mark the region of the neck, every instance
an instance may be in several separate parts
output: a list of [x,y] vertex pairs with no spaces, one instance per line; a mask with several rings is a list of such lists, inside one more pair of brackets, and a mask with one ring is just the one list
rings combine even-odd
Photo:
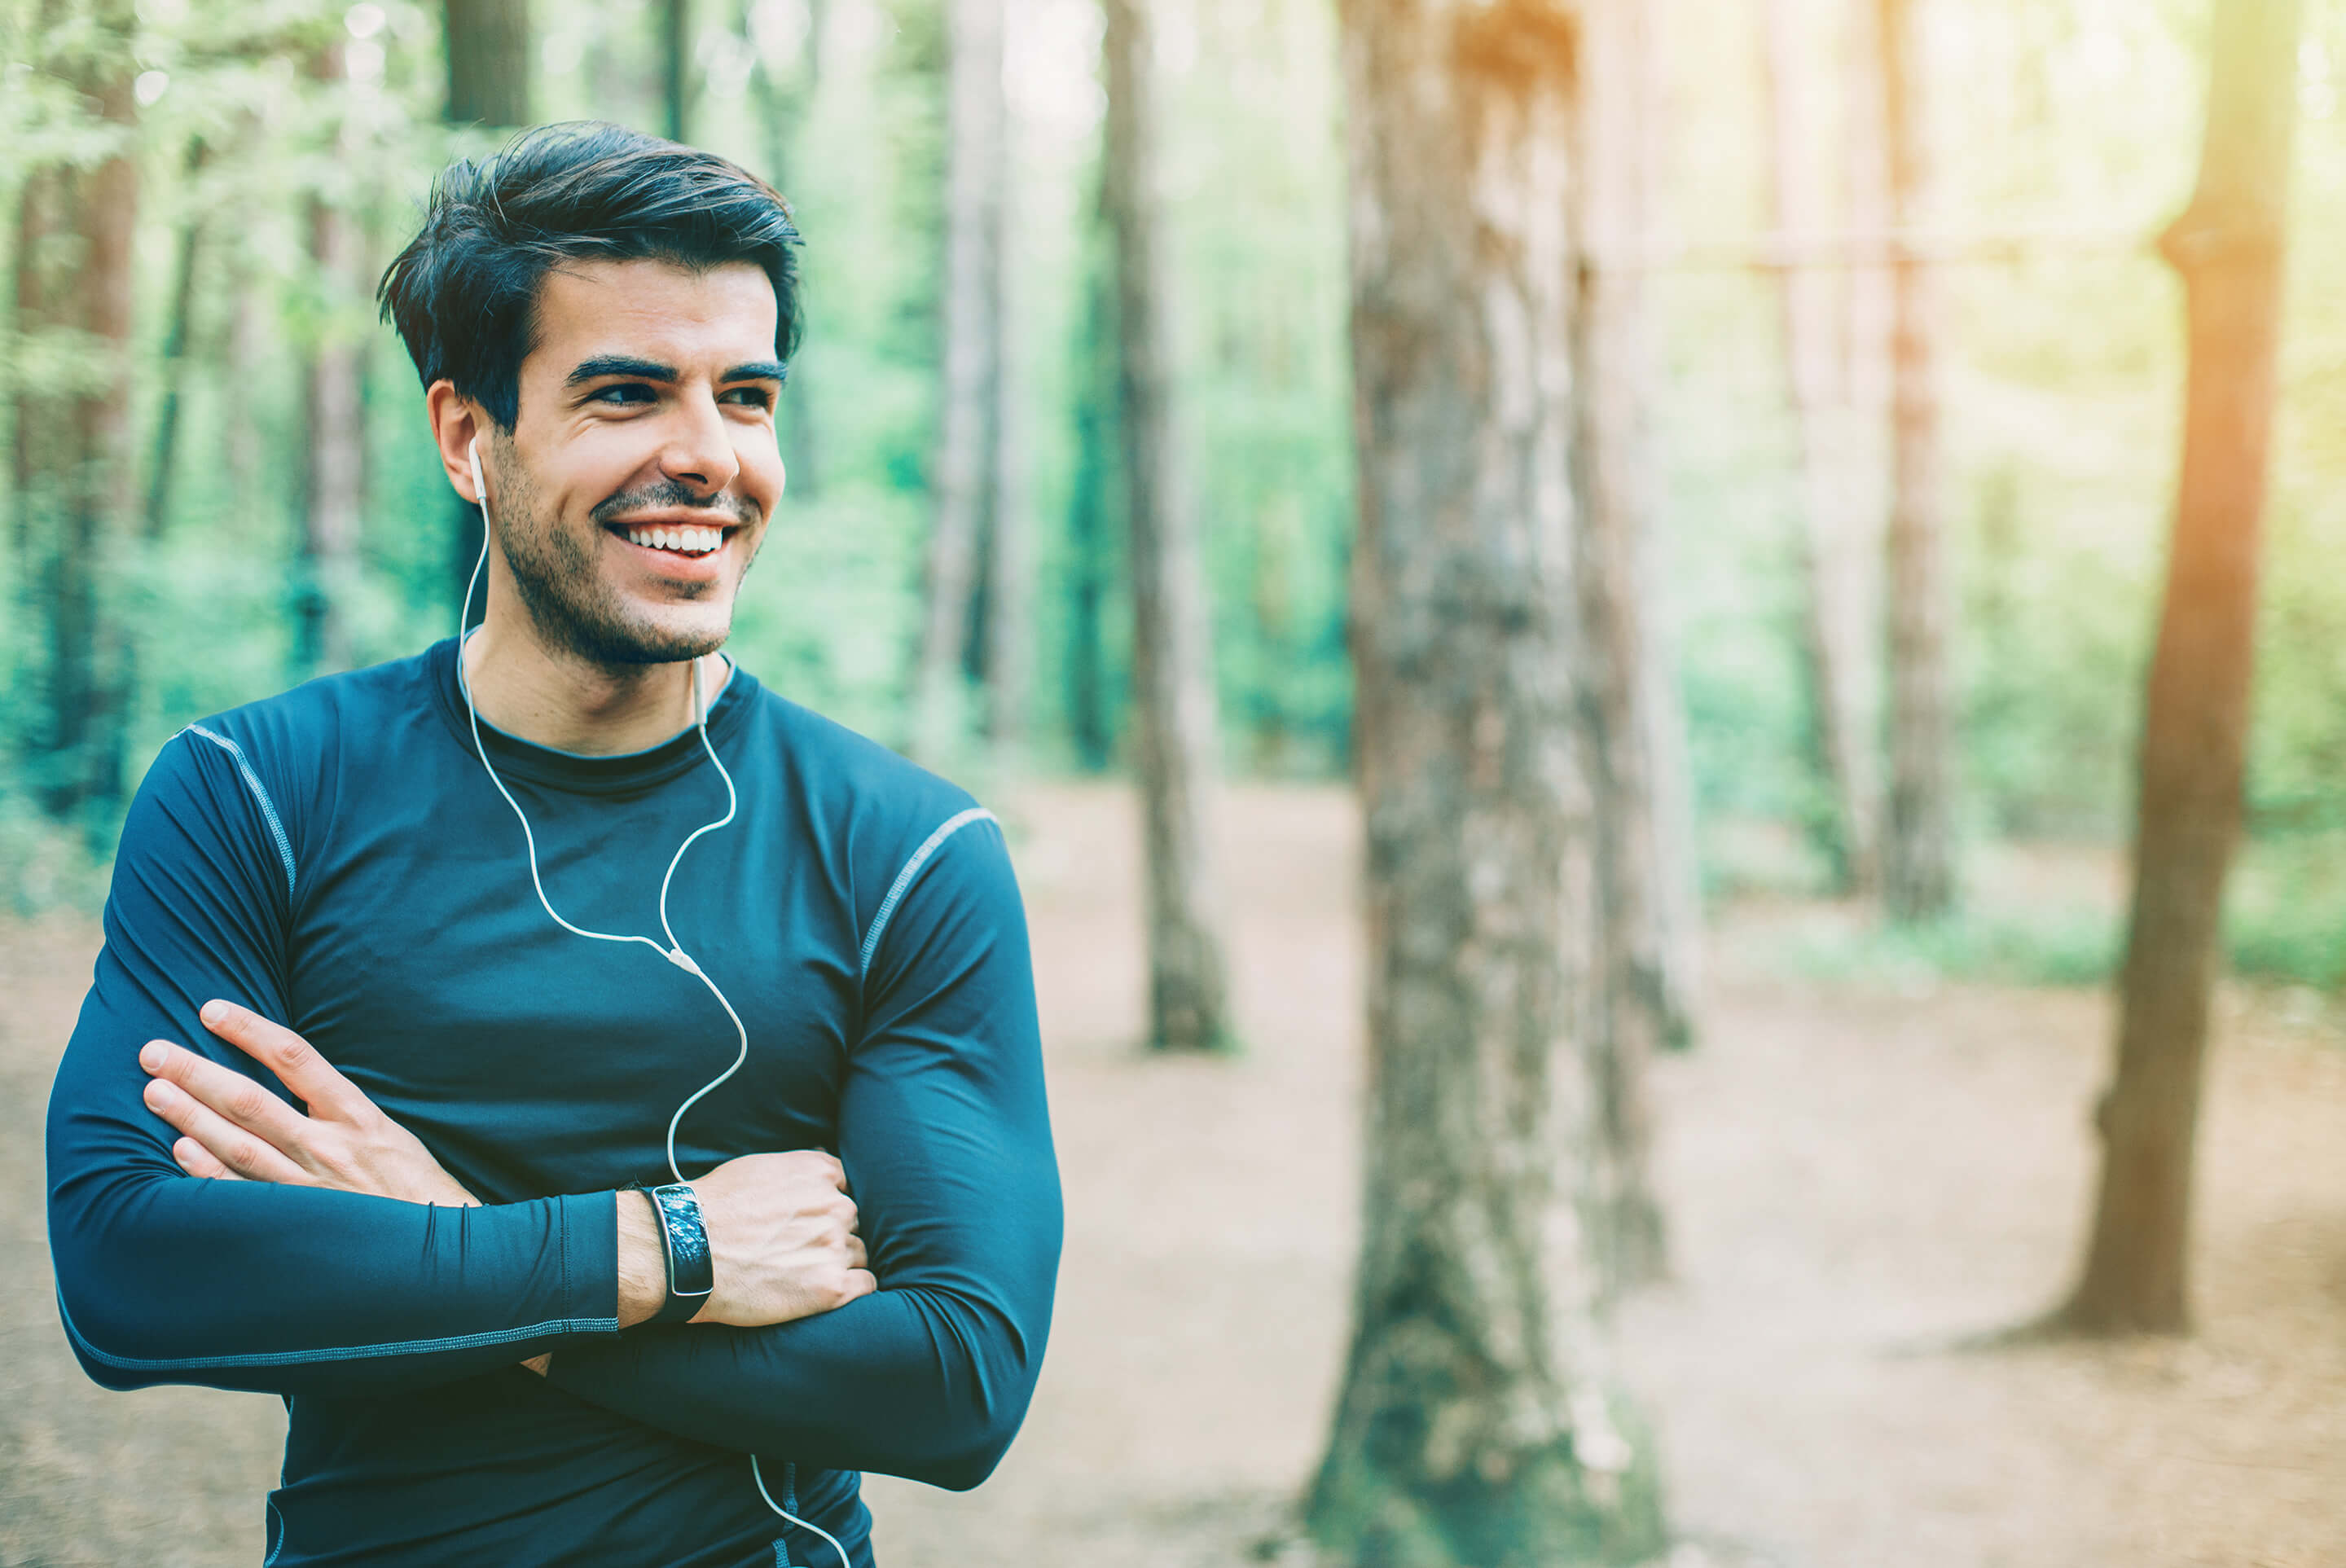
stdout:
[[[695,723],[691,662],[608,667],[556,651],[515,624],[526,616],[499,616],[493,608],[477,631],[457,650],[474,705],[482,720],[510,735],[541,746],[581,754],[606,755],[648,749]],[[713,652],[700,659],[701,707],[712,707],[729,676],[730,667]]]

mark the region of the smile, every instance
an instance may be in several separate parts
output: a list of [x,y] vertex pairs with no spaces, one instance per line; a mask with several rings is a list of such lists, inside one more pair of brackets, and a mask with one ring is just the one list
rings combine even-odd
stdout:
[[673,553],[689,559],[709,555],[723,547],[729,529],[719,525],[645,525],[608,524],[607,530],[635,545]]

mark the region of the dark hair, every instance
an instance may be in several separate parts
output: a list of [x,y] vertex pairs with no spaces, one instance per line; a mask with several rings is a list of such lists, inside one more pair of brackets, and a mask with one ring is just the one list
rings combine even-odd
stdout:
[[510,433],[517,418],[519,366],[536,341],[536,308],[544,275],[563,260],[656,259],[699,270],[743,260],[760,266],[772,283],[779,310],[776,358],[788,361],[800,328],[794,247],[799,238],[786,201],[768,184],[714,154],[600,122],[569,122],[525,131],[484,162],[456,160],[435,179],[420,232],[387,268],[377,293],[382,316],[395,326],[426,387],[444,378],[481,404],[499,428]]

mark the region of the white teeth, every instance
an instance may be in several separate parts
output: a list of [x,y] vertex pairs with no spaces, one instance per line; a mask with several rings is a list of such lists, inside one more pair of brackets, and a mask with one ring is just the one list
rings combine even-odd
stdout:
[[688,526],[627,528],[625,536],[632,543],[644,546],[692,554],[707,553],[719,549],[724,544],[721,527]]

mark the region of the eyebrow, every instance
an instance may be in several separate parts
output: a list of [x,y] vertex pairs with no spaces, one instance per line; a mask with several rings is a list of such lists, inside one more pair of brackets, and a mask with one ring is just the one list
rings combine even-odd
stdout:
[[[631,357],[606,355],[589,358],[576,365],[566,378],[566,386],[574,387],[606,377],[620,376],[672,383],[680,378],[676,366]],[[777,361],[757,361],[729,367],[719,379],[726,384],[747,381],[766,381],[780,383],[786,380],[787,365]]]

